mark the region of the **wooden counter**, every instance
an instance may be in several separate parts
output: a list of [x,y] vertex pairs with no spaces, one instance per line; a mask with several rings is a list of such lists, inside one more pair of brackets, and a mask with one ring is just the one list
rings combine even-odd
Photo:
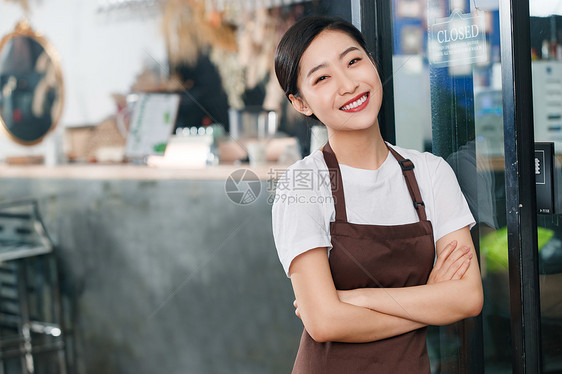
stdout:
[[187,180],[191,179],[198,180],[225,180],[233,172],[238,169],[250,169],[262,180],[268,180],[279,176],[289,165],[271,163],[259,166],[251,166],[246,163],[236,164],[211,166],[201,169],[179,169],[157,168],[140,165],[120,164],[116,165],[90,164],[65,165],[50,167],[41,165],[19,166],[11,166],[0,163],[0,178],[29,178],[52,179],[76,179],[99,180]]

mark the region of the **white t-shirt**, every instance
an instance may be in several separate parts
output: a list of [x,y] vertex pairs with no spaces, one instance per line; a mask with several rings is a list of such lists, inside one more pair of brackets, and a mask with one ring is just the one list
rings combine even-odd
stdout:
[[[334,202],[332,196],[328,169],[321,150],[317,149],[308,156],[290,166],[277,182],[272,211],[272,222],[274,239],[279,258],[287,275],[292,260],[300,254],[317,247],[328,247],[328,254],[332,247],[330,233],[330,223],[335,220]],[[393,155],[389,152],[387,157],[378,170],[358,169],[340,163],[348,223],[383,225],[398,225],[418,222],[419,218],[415,210],[400,167]],[[443,159],[432,154],[392,146],[399,154],[413,162],[415,174],[425,206],[427,217],[432,223],[435,242],[445,235],[467,226],[473,227],[475,222],[452,169]]]

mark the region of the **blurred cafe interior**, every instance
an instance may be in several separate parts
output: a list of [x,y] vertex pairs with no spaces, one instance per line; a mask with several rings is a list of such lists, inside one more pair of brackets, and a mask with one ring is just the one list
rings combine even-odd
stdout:
[[[545,0],[0,0],[0,372],[29,374],[286,373],[291,370],[303,326],[294,313],[292,288],[277,258],[271,227],[271,208],[277,182],[287,167],[325,144],[328,132],[320,122],[300,115],[290,106],[272,70],[275,48],[283,33],[296,21],[311,14],[344,17],[361,30],[378,63],[384,85],[384,100],[379,117],[383,136],[389,143],[441,156],[453,167],[477,224],[471,232],[479,254],[485,298],[482,315],[447,326],[431,327],[427,340],[432,373],[562,373],[562,229],[559,217],[562,211],[562,2]],[[459,38],[458,29],[472,30],[471,38]]]

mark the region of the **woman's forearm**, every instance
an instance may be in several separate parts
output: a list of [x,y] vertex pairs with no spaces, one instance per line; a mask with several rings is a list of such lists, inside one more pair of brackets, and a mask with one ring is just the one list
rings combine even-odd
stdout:
[[372,288],[358,289],[353,297],[357,301],[350,301],[355,304],[363,306],[379,312],[411,320],[430,325],[446,325],[462,319],[478,315],[482,307],[482,291],[466,279],[460,279],[413,287],[395,288]]
[[359,343],[375,341],[403,334],[427,326],[425,324],[404,318],[386,314],[365,308],[341,302],[326,310],[320,315],[315,316],[315,321],[322,321],[314,326],[313,331],[308,331],[315,341],[322,342],[332,341],[350,343]]

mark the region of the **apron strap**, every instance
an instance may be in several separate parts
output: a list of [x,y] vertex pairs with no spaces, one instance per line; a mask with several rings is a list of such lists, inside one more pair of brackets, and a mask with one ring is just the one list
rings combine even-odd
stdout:
[[335,221],[347,222],[346,208],[343,190],[343,183],[341,173],[337,159],[328,141],[323,148],[323,153],[325,161],[328,167],[332,195],[335,201]]
[[397,152],[387,144],[388,148],[398,162],[402,170],[403,175],[404,175],[408,190],[413,201],[414,207],[419,217],[420,221],[425,221],[427,220],[424,201],[423,202],[417,181],[415,177],[414,170],[414,165],[412,161],[403,157]]
[[[347,222],[346,208],[341,173],[337,159],[328,141],[323,148],[323,153],[325,161],[328,167],[332,194],[335,201],[335,221]],[[412,199],[414,207],[421,222],[427,220],[425,208],[413,169],[414,165],[412,161],[403,157],[387,144],[389,150],[397,160],[402,170],[408,190]]]

